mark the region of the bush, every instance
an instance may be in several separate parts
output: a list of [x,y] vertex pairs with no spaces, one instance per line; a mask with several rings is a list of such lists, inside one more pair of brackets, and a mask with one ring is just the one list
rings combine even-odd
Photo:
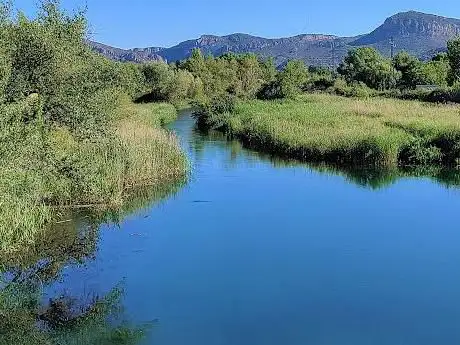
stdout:
[[194,108],[193,115],[197,120],[198,127],[203,129],[216,128],[221,128],[223,123],[222,118],[233,113],[236,108],[236,100],[234,96],[226,94],[222,95],[213,97],[211,100],[199,102],[196,102],[193,104]]
[[356,83],[354,84],[348,88],[346,96],[348,97],[363,98],[368,98],[374,95],[375,91],[368,87],[363,83]]
[[333,87],[329,88],[329,92],[335,94],[346,97],[364,98],[368,98],[375,95],[376,91],[368,87],[364,83],[360,82],[353,83],[352,85],[348,85],[346,81],[342,79],[337,79],[334,83]]
[[279,81],[272,81],[268,83],[263,85],[256,95],[257,99],[264,100],[269,100],[280,99],[284,97],[284,96],[282,92],[281,86]]
[[423,165],[438,164],[442,162],[443,156],[441,149],[432,144],[428,143],[426,139],[420,137],[416,137],[409,145],[402,150],[399,156],[399,160],[402,164],[415,165]]
[[308,84],[307,85],[307,89],[314,90],[318,90],[323,91],[328,89],[329,88],[334,86],[335,80],[332,76],[326,76],[324,77],[319,77],[318,79],[314,80]]

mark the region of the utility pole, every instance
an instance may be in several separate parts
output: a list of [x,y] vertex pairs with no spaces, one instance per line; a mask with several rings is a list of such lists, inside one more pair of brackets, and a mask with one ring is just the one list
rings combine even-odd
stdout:
[[391,59],[395,58],[394,57],[395,49],[396,48],[396,44],[393,37],[391,37],[390,40],[390,45],[391,53],[390,51]]
[[336,48],[334,39],[332,39],[331,44],[331,54],[332,66],[334,70],[336,66],[336,52],[335,48]]

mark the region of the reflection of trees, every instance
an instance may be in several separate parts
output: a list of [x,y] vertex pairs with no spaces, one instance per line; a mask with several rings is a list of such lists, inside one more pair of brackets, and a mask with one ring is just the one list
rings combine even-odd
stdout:
[[120,207],[109,208],[97,210],[92,210],[88,216],[93,224],[114,223],[119,223],[128,217],[138,214],[152,207],[157,203],[167,198],[172,197],[187,183],[187,177],[185,179],[168,184],[164,184],[149,188],[134,189],[130,191],[123,203]]
[[88,260],[94,258],[97,247],[98,232],[98,226],[89,222],[89,217],[81,214],[68,212],[63,218],[64,220],[50,226],[41,233],[33,244],[21,247],[21,251],[14,253],[14,255],[7,255],[0,252],[0,267],[2,272],[7,272],[13,282],[19,283],[27,281],[32,277],[39,278],[44,284],[55,279],[64,265],[71,263],[83,263]]
[[3,256],[0,292],[0,345],[17,345],[92,344],[134,344],[143,333],[143,329],[124,323],[120,300],[123,290],[116,288],[106,296],[91,295],[78,298],[67,295],[55,296],[44,303],[43,298],[43,290],[45,286],[57,280],[63,267],[72,263],[81,264],[95,257],[99,228],[92,220],[92,215],[72,215],[68,213],[63,221],[48,228],[35,243],[13,257]]
[[234,162],[239,154],[245,153],[256,156],[263,161],[269,161],[275,168],[294,167],[299,167],[303,166],[308,169],[326,174],[340,175],[350,182],[363,187],[373,189],[378,189],[386,187],[396,182],[400,179],[414,177],[429,178],[447,187],[460,186],[460,169],[441,166],[403,167],[397,167],[383,168],[368,166],[355,166],[324,163],[308,163],[252,150],[241,150],[236,141],[229,138],[222,133],[210,130],[206,134],[201,131],[198,140],[200,146],[207,141],[225,150],[230,151],[230,157],[229,162]]
[[93,297],[85,301],[67,296],[60,296],[50,300],[46,303],[41,303],[41,291],[39,286],[31,279],[26,283],[10,283],[3,288],[0,293],[0,345],[53,345],[64,344],[68,345],[125,344],[136,344],[143,336],[147,326],[137,327],[129,324],[124,320],[121,305],[122,289],[114,288],[111,293],[103,297]]
[[107,222],[121,222],[124,218],[150,207],[157,202],[179,190],[185,181],[180,183],[147,189],[131,191],[122,207],[109,209],[70,211],[63,212],[60,221],[48,227],[36,238],[35,242],[21,246],[22,249],[13,256],[6,253],[0,253],[0,345],[57,345],[136,344],[143,334],[146,328],[133,326],[126,322],[121,305],[122,289],[116,287],[106,296],[93,295],[78,297],[67,295],[56,296],[47,301],[43,301],[44,288],[59,278],[63,267],[70,264],[82,264],[95,258],[100,225]]

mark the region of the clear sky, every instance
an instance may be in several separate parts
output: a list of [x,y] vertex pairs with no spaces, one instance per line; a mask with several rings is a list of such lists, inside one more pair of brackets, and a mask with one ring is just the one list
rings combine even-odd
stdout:
[[[94,40],[115,46],[125,48],[153,46],[172,46],[184,40],[197,38],[203,34],[223,35],[237,32],[241,32],[266,37],[280,37],[291,36],[303,33],[323,33],[350,36],[369,32],[383,22],[385,18],[401,11],[414,10],[446,16],[460,18],[460,0],[313,0],[130,0],[62,0],[64,7],[70,9],[88,5],[88,15]],[[15,0],[16,7],[32,15],[37,0]]]

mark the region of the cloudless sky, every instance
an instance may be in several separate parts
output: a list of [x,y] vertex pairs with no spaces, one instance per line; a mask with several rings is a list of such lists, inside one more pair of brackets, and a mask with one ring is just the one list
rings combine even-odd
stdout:
[[[283,37],[306,33],[321,33],[345,36],[352,36],[369,32],[382,23],[388,17],[400,11],[414,10],[456,18],[460,18],[460,0],[295,0],[155,0],[62,0],[63,6],[68,9],[77,9],[87,4],[89,21],[93,40],[123,48],[154,46],[170,47],[184,40],[197,38],[203,34],[222,35],[239,32],[265,37]],[[37,0],[15,0],[15,7],[33,15]]]

